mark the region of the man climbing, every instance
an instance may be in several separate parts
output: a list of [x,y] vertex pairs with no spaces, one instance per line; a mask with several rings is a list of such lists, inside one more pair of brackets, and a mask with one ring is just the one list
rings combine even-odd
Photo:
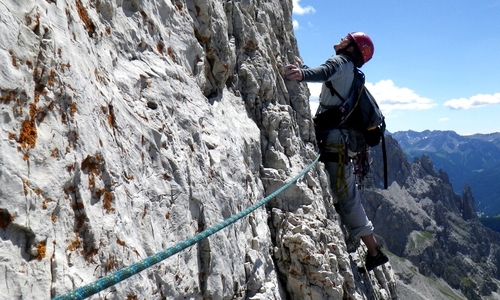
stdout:
[[[361,239],[369,251],[365,259],[365,267],[368,272],[387,262],[388,258],[381,250],[373,233],[373,226],[366,214],[361,202],[361,196],[356,185],[353,165],[351,160],[356,154],[353,143],[349,143],[350,129],[343,126],[327,131],[323,142],[319,143],[321,154],[321,159],[325,164],[326,169],[330,176],[331,185],[339,200],[338,210],[350,229],[350,234]],[[285,77],[291,81],[319,82],[323,83],[320,96],[320,105],[316,114],[317,115],[331,109],[338,109],[349,94],[352,86],[355,74],[353,70],[361,67],[373,57],[374,47],[370,37],[362,32],[349,33],[334,45],[335,55],[331,57],[323,64],[314,68],[309,68],[301,63],[303,62],[297,57],[296,62],[300,66],[290,65],[285,66]],[[364,268],[358,268],[359,272],[364,272]],[[336,120],[337,125],[341,120]]]

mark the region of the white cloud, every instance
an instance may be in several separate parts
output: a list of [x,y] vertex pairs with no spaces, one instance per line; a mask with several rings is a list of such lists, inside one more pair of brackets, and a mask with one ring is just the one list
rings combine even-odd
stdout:
[[[321,92],[322,84],[323,83],[319,83],[309,82],[307,83],[308,89],[309,89],[311,94],[311,98],[315,98],[314,100],[315,100],[319,102],[319,96]],[[310,99],[312,100],[314,99]]]
[[430,109],[438,105],[431,99],[420,96],[410,89],[395,86],[392,80],[382,80],[375,84],[366,83],[366,86],[377,101],[381,109],[385,114],[395,110],[423,110]]
[[321,92],[322,83],[314,83],[308,82],[307,84],[309,90],[311,94],[309,99],[310,103],[310,107],[311,113],[314,116],[316,112],[319,105],[319,96]]
[[[388,116],[391,112],[399,110],[424,110],[433,108],[438,105],[431,99],[420,96],[410,89],[406,88],[402,88],[395,86],[392,80],[382,80],[375,84],[366,83],[366,87],[369,89],[370,93],[374,96],[384,115]],[[322,83],[307,83],[311,94],[310,101],[311,112],[314,114],[319,103],[319,96],[321,92]]]
[[298,30],[300,28],[299,23],[298,21],[294,20],[292,22],[294,30]]
[[301,7],[299,3],[301,1],[299,0],[293,0],[293,13],[298,15],[302,15],[310,13],[315,13],[315,9],[311,6]]
[[442,118],[441,118],[437,121],[442,122],[446,122],[450,120],[448,117],[444,117]]
[[465,98],[454,99],[447,101],[443,104],[447,108],[455,110],[468,109],[490,105],[500,104],[500,93],[496,93],[492,95],[486,94],[480,94],[473,96],[469,99]]

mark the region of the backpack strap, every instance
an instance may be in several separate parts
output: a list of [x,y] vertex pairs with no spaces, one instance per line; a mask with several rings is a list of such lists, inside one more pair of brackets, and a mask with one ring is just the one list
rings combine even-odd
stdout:
[[[329,89],[332,95],[336,95],[344,104],[345,100],[336,90],[333,86],[330,80],[326,82],[325,81],[325,86]],[[352,90],[352,87],[351,88]]]
[[388,177],[387,172],[388,174],[387,161],[386,147],[385,138],[385,134],[382,133],[382,150],[383,158],[384,176],[384,189],[387,189],[388,187]]
[[[364,87],[364,75],[354,64],[353,69],[354,74],[353,79],[351,86],[349,90],[348,99],[343,98],[333,86],[330,80],[325,82],[325,86],[329,89],[332,96],[337,96],[341,100],[342,104],[340,107],[340,109],[343,114],[343,120],[347,119],[348,115],[352,112],[353,108],[357,105],[361,91]],[[353,97],[354,89],[358,86],[360,86],[360,91],[359,89],[358,97]],[[357,84],[359,80],[362,83]]]

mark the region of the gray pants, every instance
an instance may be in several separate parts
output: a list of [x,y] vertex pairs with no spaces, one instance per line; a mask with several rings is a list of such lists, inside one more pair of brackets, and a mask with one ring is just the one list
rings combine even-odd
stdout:
[[[353,166],[351,162],[346,163],[329,162],[325,162],[326,169],[329,174],[332,190],[336,193],[340,203],[341,211],[338,212],[344,216],[352,235],[357,237],[369,235],[374,232],[372,223],[367,217],[363,206],[361,202],[361,196],[356,184]],[[348,139],[347,130],[333,130],[327,136],[324,152],[334,153],[345,152],[345,149],[348,145]]]

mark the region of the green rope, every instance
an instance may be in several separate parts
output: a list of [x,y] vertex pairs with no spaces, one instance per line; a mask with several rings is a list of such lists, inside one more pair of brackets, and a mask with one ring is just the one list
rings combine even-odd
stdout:
[[232,216],[220,223],[199,233],[194,236],[156,254],[142,260],[128,267],[126,267],[114,273],[101,278],[94,282],[74,290],[64,295],[54,298],[54,300],[79,299],[84,299],[120,282],[148,268],[173,255],[189,247],[210,236],[242,218],[266,203],[286,189],[309,171],[318,161],[320,157],[319,154],[311,165],[310,165],[292,180],[265,198],[237,214]]

